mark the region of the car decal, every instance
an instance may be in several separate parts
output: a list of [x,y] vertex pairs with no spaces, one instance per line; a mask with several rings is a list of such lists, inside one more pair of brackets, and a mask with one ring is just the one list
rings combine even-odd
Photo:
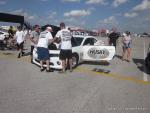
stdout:
[[104,59],[108,57],[109,55],[109,51],[106,49],[100,49],[93,47],[95,48],[90,48],[88,51],[88,56],[94,59]]

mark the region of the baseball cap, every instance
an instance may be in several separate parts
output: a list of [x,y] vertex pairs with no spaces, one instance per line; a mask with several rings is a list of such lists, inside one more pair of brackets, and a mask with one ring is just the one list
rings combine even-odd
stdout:
[[52,28],[50,27],[48,27],[46,28],[52,30]]

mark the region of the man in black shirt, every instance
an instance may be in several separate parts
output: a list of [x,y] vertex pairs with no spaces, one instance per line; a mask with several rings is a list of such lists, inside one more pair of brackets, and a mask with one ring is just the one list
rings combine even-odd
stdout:
[[112,29],[112,33],[109,34],[108,38],[109,40],[108,41],[110,46],[113,46],[111,45],[115,46],[116,49],[116,44],[119,37],[119,35],[120,34],[116,33],[116,29]]

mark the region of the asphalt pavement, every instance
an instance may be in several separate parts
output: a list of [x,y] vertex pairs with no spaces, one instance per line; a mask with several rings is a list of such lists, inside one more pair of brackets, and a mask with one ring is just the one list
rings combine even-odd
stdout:
[[[144,59],[146,56],[148,45],[150,42],[150,38],[133,38],[132,58],[131,62],[121,61],[122,48],[120,43],[117,47],[116,55],[109,65],[103,62],[99,63],[84,62],[74,69],[71,74],[68,70],[65,74],[61,74],[56,70],[50,73],[44,72],[40,72],[40,68],[35,65],[30,63],[30,59],[28,54],[20,59],[17,58],[17,51],[11,50],[0,51],[0,113],[150,113],[150,76],[149,71],[144,65]],[[26,42],[25,50],[27,54],[30,48],[28,42]]]

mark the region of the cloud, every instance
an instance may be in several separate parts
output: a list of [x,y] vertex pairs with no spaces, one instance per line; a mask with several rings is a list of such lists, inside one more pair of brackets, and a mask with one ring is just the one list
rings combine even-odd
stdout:
[[36,18],[38,16],[36,15],[31,15],[23,10],[24,9],[19,9],[11,12],[10,13],[24,16],[25,19],[28,20],[32,20]]
[[127,2],[129,0],[114,0],[113,4],[111,4],[115,7],[117,7]]
[[117,24],[118,23],[115,16],[111,16],[103,20],[103,23],[106,24]]
[[150,0],[144,0],[141,2],[142,3],[136,6],[131,10],[135,11],[141,11],[145,10],[150,9]]
[[124,16],[128,18],[132,18],[138,16],[138,13],[133,12],[131,13],[125,13]]
[[61,0],[64,2],[80,2],[80,0]]
[[50,11],[46,14],[48,15],[47,18],[49,19],[53,19],[57,14],[58,13],[54,11]]
[[87,4],[104,4],[102,5],[108,4],[104,1],[106,0],[87,0],[86,3]]
[[29,20],[32,20],[36,18],[36,15],[31,15],[27,17]]
[[19,10],[12,11],[9,13],[21,15],[23,13],[23,9],[17,9]]
[[76,20],[76,19],[72,17],[70,18],[65,19],[66,22],[75,22]]
[[0,5],[4,5],[8,2],[5,1],[0,1]]
[[68,26],[71,26],[82,27],[82,28],[85,27],[86,21],[84,19],[80,18],[76,19],[75,17],[71,17],[69,18],[65,18],[64,21]]
[[150,16],[146,17],[145,16],[145,21],[150,21]]
[[73,17],[86,16],[90,15],[91,13],[91,11],[89,10],[72,10],[72,11],[64,13],[64,16],[69,17],[69,16]]
[[109,28],[113,26],[114,28],[114,26],[118,26],[118,22],[115,16],[111,16],[102,20],[100,20],[98,21],[96,26],[98,27],[99,25],[105,27]]

